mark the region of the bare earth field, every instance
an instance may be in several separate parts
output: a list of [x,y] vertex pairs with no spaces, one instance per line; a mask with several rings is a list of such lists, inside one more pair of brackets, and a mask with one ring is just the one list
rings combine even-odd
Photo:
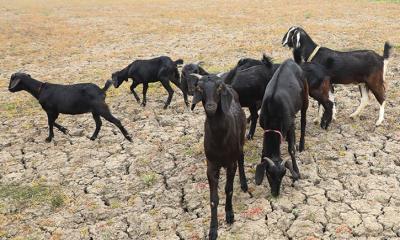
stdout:
[[[168,94],[159,84],[151,84],[148,94],[148,105],[143,109],[134,99],[126,82],[120,89],[110,88],[106,101],[133,137],[133,143],[126,142],[116,127],[105,121],[98,139],[93,142],[88,139],[96,127],[90,114],[75,116],[61,115],[58,121],[71,131],[67,136],[55,129],[55,140],[49,144],[44,141],[48,132],[46,116],[35,99],[26,92],[11,94],[7,89],[10,75],[21,69],[39,80],[57,83],[93,82],[103,86],[113,71],[121,69],[135,59],[166,55],[189,62],[203,60],[210,71],[228,70],[242,57],[260,58],[263,51],[279,62],[292,56],[290,51],[279,45],[284,34],[291,25],[301,25],[320,44],[337,50],[372,49],[382,54],[384,42],[389,39],[395,46],[386,80],[388,84],[386,118],[382,126],[375,127],[379,105],[374,98],[358,120],[349,117],[360,101],[357,86],[337,86],[338,118],[326,132],[311,122],[316,113],[314,100],[308,112],[306,139],[306,151],[298,155],[302,179],[293,184],[288,175],[284,179],[281,197],[272,199],[267,181],[256,187],[254,183],[255,166],[260,161],[262,130],[257,127],[255,140],[245,143],[245,167],[251,194],[240,192],[238,176],[235,181],[233,202],[236,222],[229,227],[224,221],[224,173],[220,182],[219,239],[400,239],[400,54],[400,4],[382,1],[115,1],[1,1],[0,8],[0,239],[204,239],[208,232],[210,214],[205,159],[202,145],[204,114],[200,105],[193,113],[185,107],[181,93],[176,93],[168,110],[161,109]],[[286,153],[286,143],[281,151]]]

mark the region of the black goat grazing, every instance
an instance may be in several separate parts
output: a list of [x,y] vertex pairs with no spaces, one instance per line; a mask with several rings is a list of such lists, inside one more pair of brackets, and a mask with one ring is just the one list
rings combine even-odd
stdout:
[[[183,64],[183,60],[179,59],[180,60],[172,61],[170,57],[164,56],[159,57],[147,60],[136,60],[123,69],[112,74],[112,80],[115,87],[117,88],[121,85],[123,81],[128,81],[128,78],[132,78],[133,82],[130,88],[131,91],[137,101],[140,102],[140,98],[135,91],[136,86],[143,83],[143,97],[141,105],[145,106],[147,101],[146,99],[146,95],[148,87],[148,83],[160,81],[163,86],[168,92],[168,97],[166,103],[165,101],[164,110],[168,107],[172,99],[174,92],[170,85],[170,81],[176,85],[181,90],[179,70],[178,72],[177,65]],[[185,103],[189,106],[187,100]]]
[[205,153],[207,160],[207,174],[210,191],[211,220],[210,224],[209,239],[216,239],[218,234],[217,232],[218,228],[217,209],[219,203],[218,192],[218,187],[220,168],[225,167],[227,176],[225,188],[226,198],[225,210],[226,216],[226,222],[230,224],[234,222],[234,214],[232,205],[233,183],[237,167],[239,164],[239,172],[241,189],[246,192],[248,188],[244,170],[244,159],[243,148],[245,140],[245,126],[246,124],[245,115],[239,103],[237,93],[228,85],[224,84],[220,77],[216,75],[207,75],[199,79],[195,90],[191,109],[193,110],[196,104],[202,101],[206,113],[204,143]]
[[247,139],[253,139],[258,117],[258,110],[260,107],[264,95],[265,89],[274,73],[279,66],[279,64],[273,64],[270,58],[264,55],[261,61],[256,59],[246,58],[240,60],[235,68],[228,72],[224,79],[225,83],[230,84],[239,96],[240,106],[249,108],[250,114],[250,122],[251,122],[249,131],[247,135]]
[[[308,62],[315,62],[324,64],[328,58],[333,58],[335,63],[333,68],[330,70],[331,84],[351,84],[349,83],[359,84],[359,88],[361,95],[361,99],[360,104],[356,111],[349,116],[353,118],[357,116],[365,107],[368,103],[369,97],[369,90],[371,90],[380,105],[379,116],[376,125],[380,125],[384,119],[384,111],[386,95],[385,80],[384,82],[389,57],[392,46],[387,41],[384,46],[383,56],[378,55],[377,53],[371,50],[362,50],[345,52],[341,52],[318,46],[302,28],[294,26],[287,31],[282,40],[282,45],[291,48],[299,50],[303,59]],[[334,107],[333,112],[333,118],[335,118],[336,109]],[[331,100],[334,101],[333,91],[331,91]]]
[[202,76],[210,74],[200,66],[205,63],[201,62],[195,62],[197,63],[192,63],[184,65],[181,72],[181,89],[183,93],[184,97],[184,100],[187,106],[189,104],[188,99],[188,95],[193,96],[195,88],[198,78],[190,74],[198,74]]
[[[266,173],[271,189],[271,193],[274,197],[279,195],[282,179],[286,172],[286,167],[290,170],[294,180],[299,179],[300,174],[295,157],[295,116],[297,112],[301,110],[301,134],[299,147],[299,151],[303,151],[305,142],[306,114],[308,106],[308,86],[302,70],[293,60],[285,60],[275,73],[266,88],[261,108],[260,119],[260,125],[265,131],[264,135],[262,155],[261,163],[257,165],[255,179],[257,185],[261,184]],[[281,157],[280,146],[286,136],[289,152],[292,162],[283,161]]]
[[131,141],[131,138],[119,120],[114,117],[110,112],[105,100],[106,95],[105,93],[111,84],[109,80],[103,89],[100,89],[97,85],[90,83],[67,85],[63,85],[41,82],[32,78],[29,74],[21,73],[14,73],[11,77],[9,87],[9,92],[16,92],[24,90],[28,92],[35,97],[46,112],[48,117],[49,135],[46,139],[46,142],[50,142],[54,136],[53,127],[54,126],[66,135],[67,129],[55,122],[60,113],[73,115],[91,112],[96,124],[96,128],[90,140],[95,140],[100,130],[102,124],[100,116],[104,118],[118,127],[127,140]]

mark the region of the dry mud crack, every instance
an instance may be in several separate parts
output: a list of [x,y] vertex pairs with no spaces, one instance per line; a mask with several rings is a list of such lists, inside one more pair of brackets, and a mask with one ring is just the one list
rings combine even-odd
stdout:
[[[28,93],[11,94],[7,90],[8,79],[12,73],[22,68],[43,81],[61,83],[94,82],[102,86],[112,72],[126,65],[135,58],[147,58],[158,55],[170,55],[174,59],[183,58],[186,62],[204,60],[209,71],[227,70],[241,57],[257,58],[265,51],[278,62],[290,57],[290,52],[280,46],[282,35],[295,22],[304,26],[321,44],[337,49],[360,48],[373,49],[381,54],[385,39],[400,42],[400,31],[397,18],[400,8],[398,4],[369,1],[336,1],[334,8],[330,2],[306,1],[285,3],[277,2],[211,1],[206,4],[195,1],[167,1],[97,2],[95,6],[89,2],[71,3],[64,1],[30,3],[18,0],[10,4],[0,3],[0,25],[2,32],[0,39],[0,215],[0,239],[206,239],[210,219],[209,194],[203,148],[204,113],[200,105],[193,113],[187,109],[180,94],[176,93],[169,109],[162,109],[166,94],[159,84],[150,84],[147,107],[142,108],[134,100],[126,83],[121,88],[108,90],[107,102],[114,115],[119,118],[133,137],[133,143],[126,142],[116,127],[105,121],[96,141],[88,140],[95,126],[90,114],[77,116],[60,116],[59,123],[69,129],[69,136],[55,130],[54,142],[45,144],[48,129],[46,115]],[[399,55],[395,52],[389,66],[386,118],[382,126],[374,127],[378,112],[378,105],[373,97],[360,118],[353,120],[348,117],[358,106],[359,94],[356,86],[337,86],[338,119],[326,131],[311,123],[316,114],[315,103],[311,104],[308,114],[306,136],[306,151],[297,155],[302,178],[294,183],[286,175],[280,198],[272,199],[266,180],[260,187],[254,184],[255,165],[260,161],[262,130],[257,126],[255,139],[245,144],[245,168],[251,194],[241,192],[237,175],[235,179],[233,201],[236,222],[229,226],[224,221],[224,196],[225,173],[220,176],[219,238],[225,239],[400,239],[400,77]],[[288,148],[283,144],[281,152],[286,153]]]

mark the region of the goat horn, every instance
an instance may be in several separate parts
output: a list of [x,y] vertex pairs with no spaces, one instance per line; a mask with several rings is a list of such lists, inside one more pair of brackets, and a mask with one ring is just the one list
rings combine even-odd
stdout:
[[266,157],[265,157],[262,159],[266,161],[268,166],[273,166],[274,164],[274,163],[270,158]]
[[199,79],[201,79],[203,76],[199,74],[193,73],[189,75],[191,75],[194,76]]
[[202,61],[198,61],[193,64],[197,65],[202,65],[206,62]]

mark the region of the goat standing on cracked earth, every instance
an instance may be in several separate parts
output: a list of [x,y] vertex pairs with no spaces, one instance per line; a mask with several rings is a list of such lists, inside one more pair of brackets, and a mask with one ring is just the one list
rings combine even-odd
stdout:
[[221,167],[226,168],[226,183],[225,187],[226,201],[225,205],[226,221],[228,224],[232,224],[234,220],[234,214],[232,205],[233,187],[233,183],[237,167],[239,164],[239,172],[241,188],[245,193],[248,189],[247,182],[244,170],[244,157],[243,148],[245,140],[245,134],[246,122],[245,115],[240,105],[237,93],[228,85],[223,82],[221,78],[215,75],[206,75],[208,76],[194,75],[199,78],[192,102],[192,111],[196,104],[202,101],[206,116],[205,124],[204,147],[207,160],[207,175],[210,191],[210,196],[211,218],[209,234],[209,239],[216,239],[218,235],[217,231],[218,227],[217,210],[219,202],[218,189],[219,176]]
[[108,106],[105,102],[106,93],[105,93],[111,84],[109,80],[103,89],[100,89],[97,85],[90,83],[67,85],[63,85],[41,82],[32,78],[29,74],[21,73],[14,73],[11,77],[9,87],[9,92],[16,92],[24,90],[28,92],[37,99],[42,107],[47,113],[49,129],[49,135],[46,139],[46,142],[51,142],[54,136],[53,127],[54,126],[66,135],[67,129],[55,122],[60,113],[73,115],[91,112],[96,124],[96,128],[90,140],[95,140],[100,130],[102,124],[100,116],[117,126],[128,141],[132,141],[128,133],[119,120],[110,113]]

